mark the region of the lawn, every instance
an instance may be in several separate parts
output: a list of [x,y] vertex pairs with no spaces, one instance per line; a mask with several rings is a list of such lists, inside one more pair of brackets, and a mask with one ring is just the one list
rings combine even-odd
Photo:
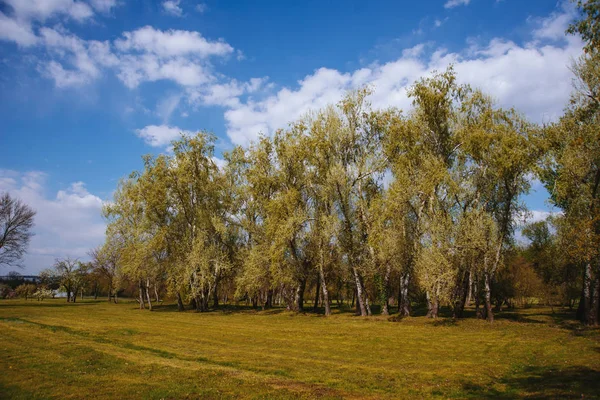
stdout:
[[337,310],[330,318],[310,313],[299,315],[281,310],[259,311],[233,308],[201,314],[192,312],[177,313],[173,306],[165,305],[152,312],[138,310],[135,303],[125,302],[117,305],[91,300],[69,305],[63,299],[38,301],[0,300],[0,398],[35,399],[41,398],[84,399],[146,398],[155,399],[208,398],[489,398],[600,398],[600,331],[581,327],[567,310],[537,308],[501,313],[493,324],[471,318],[456,321],[446,317],[433,321],[420,316],[397,321],[383,317],[362,318]]

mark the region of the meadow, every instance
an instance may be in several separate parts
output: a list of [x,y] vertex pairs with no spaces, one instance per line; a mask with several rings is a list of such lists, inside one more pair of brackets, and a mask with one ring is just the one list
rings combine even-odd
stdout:
[[64,299],[42,301],[0,300],[0,399],[94,399],[137,398],[160,399],[205,398],[281,399],[294,398],[562,398],[600,398],[600,331],[579,325],[568,310],[543,308],[522,309],[500,313],[493,324],[472,318],[465,319],[410,317],[401,319],[379,316],[365,318],[335,309],[331,317],[311,313],[295,314],[278,308],[265,311],[231,307],[206,313],[178,312],[173,305],[160,305],[152,312],[137,309],[137,303],[126,301],[116,305],[90,300],[67,304]]

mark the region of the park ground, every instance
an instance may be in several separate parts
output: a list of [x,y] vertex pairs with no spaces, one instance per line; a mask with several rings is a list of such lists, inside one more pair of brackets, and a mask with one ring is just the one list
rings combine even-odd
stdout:
[[0,300],[0,399],[126,399],[130,398],[173,399],[360,398],[532,398],[583,399],[600,398],[600,330],[582,327],[573,318],[573,313],[564,309],[532,308],[499,313],[494,324],[472,318],[462,319],[412,317],[401,319],[379,316],[363,318],[338,310],[330,317],[310,313],[297,314],[278,309],[262,311],[231,307],[207,313],[179,312],[172,305],[160,305],[152,312],[137,309],[136,303],[126,301],[116,305],[89,300],[73,304],[57,299],[41,301]]

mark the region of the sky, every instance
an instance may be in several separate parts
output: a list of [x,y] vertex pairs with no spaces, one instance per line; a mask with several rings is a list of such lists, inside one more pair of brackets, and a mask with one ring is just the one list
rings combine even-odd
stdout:
[[[375,90],[370,100],[375,108],[394,106],[410,110],[406,90],[415,80],[453,64],[460,81],[482,89],[502,107],[514,107],[535,123],[550,123],[560,116],[571,91],[572,76],[569,66],[582,52],[581,39],[563,34],[577,13],[569,1],[545,0],[336,1],[322,0],[291,1],[103,0],[0,0],[0,188],[32,206],[37,211],[34,232],[21,274],[34,274],[52,265],[57,257],[87,258],[87,251],[103,242],[105,223],[100,215],[103,202],[110,200],[120,178],[142,167],[141,155],[163,153],[180,132],[213,131],[218,137],[217,156],[236,145],[247,145],[261,134],[270,134],[311,110],[335,103],[349,90],[367,85]],[[547,202],[547,192],[532,178],[532,192],[523,199],[531,211],[530,219],[542,219],[552,211]],[[0,275],[16,268],[2,268]]]

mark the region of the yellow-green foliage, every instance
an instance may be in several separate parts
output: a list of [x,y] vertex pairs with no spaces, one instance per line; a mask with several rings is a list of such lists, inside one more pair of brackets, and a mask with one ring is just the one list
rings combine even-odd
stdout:
[[329,318],[285,312],[280,309],[261,312],[242,310],[201,314],[190,312],[178,313],[170,306],[159,307],[152,313],[136,310],[137,304],[128,302],[117,304],[89,301],[71,304],[59,299],[33,303],[20,300],[0,300],[0,399],[30,399],[43,398],[78,399],[153,398],[157,399],[206,398],[256,399],[273,398],[362,398],[381,399],[412,398],[596,398],[600,392],[600,337],[597,330],[583,329],[566,317],[570,314],[537,308],[499,314],[494,325],[475,319],[464,320],[409,318],[393,323],[382,317],[367,319],[336,313]]

